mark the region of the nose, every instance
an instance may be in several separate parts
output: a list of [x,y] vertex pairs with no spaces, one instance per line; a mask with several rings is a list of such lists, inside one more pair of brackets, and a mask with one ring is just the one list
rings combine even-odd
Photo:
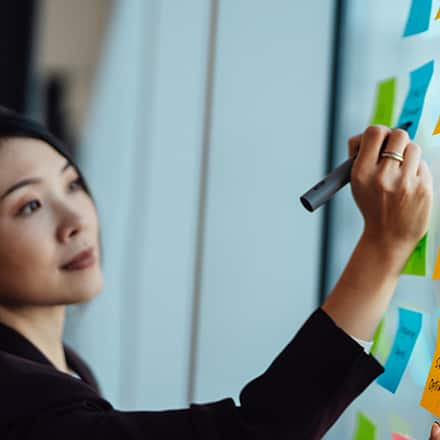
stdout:
[[86,228],[86,222],[84,216],[79,212],[77,212],[71,209],[67,209],[65,212],[63,217],[58,226],[57,231],[57,237],[59,241],[63,243],[66,242]]

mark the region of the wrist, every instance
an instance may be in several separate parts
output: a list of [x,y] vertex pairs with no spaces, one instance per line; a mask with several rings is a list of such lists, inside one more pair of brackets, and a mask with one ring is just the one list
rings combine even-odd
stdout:
[[376,327],[387,308],[398,281],[405,259],[405,255],[390,249],[384,249],[383,245],[379,246],[378,241],[370,239],[366,236],[361,236],[348,263],[334,288],[324,303],[322,307],[333,320],[347,333],[359,339],[370,340],[373,336]]
[[358,252],[367,257],[370,265],[381,266],[386,273],[391,276],[393,275],[398,278],[404,266],[416,244],[412,245],[406,241],[407,242],[401,242],[382,239],[375,234],[370,234],[364,230],[358,242],[357,247]]

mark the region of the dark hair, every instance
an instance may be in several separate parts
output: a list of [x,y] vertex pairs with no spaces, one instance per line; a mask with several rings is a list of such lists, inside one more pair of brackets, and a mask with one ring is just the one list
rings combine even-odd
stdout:
[[[97,210],[96,204],[88,185],[78,166],[70,155],[61,141],[51,133],[47,129],[44,125],[26,116],[20,114],[6,107],[0,105],[0,143],[2,139],[13,137],[25,137],[38,139],[42,140],[51,146],[69,161],[78,173],[85,191],[89,196]],[[102,257],[102,242],[100,234],[98,239]]]
[[85,179],[78,166],[68,152],[66,148],[60,140],[51,133],[40,123],[3,106],[0,106],[0,141],[2,138],[17,137],[26,137],[39,139],[44,141],[56,150],[69,161],[78,173],[82,181],[85,190],[96,206],[96,204]]

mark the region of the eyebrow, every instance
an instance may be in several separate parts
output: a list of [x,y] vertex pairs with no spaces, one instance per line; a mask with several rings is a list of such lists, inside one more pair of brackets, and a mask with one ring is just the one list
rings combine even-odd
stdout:
[[[20,181],[11,186],[11,187],[4,192],[0,199],[2,201],[10,194],[14,191],[19,189],[27,185],[36,184],[41,183],[43,179],[42,178],[38,178],[34,177],[36,178],[28,178]],[[66,163],[63,167],[60,172],[60,174],[63,174],[68,168],[72,166],[72,163],[68,162],[66,162]]]

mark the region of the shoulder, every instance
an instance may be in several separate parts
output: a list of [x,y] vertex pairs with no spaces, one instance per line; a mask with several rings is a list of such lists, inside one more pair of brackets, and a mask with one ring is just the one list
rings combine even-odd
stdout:
[[93,387],[60,371],[49,365],[41,364],[0,350],[0,387],[2,391],[0,395],[0,403],[1,423],[10,423],[15,420],[41,412],[50,408],[63,408],[87,402],[94,402],[106,409],[112,408],[108,402],[101,398]]

